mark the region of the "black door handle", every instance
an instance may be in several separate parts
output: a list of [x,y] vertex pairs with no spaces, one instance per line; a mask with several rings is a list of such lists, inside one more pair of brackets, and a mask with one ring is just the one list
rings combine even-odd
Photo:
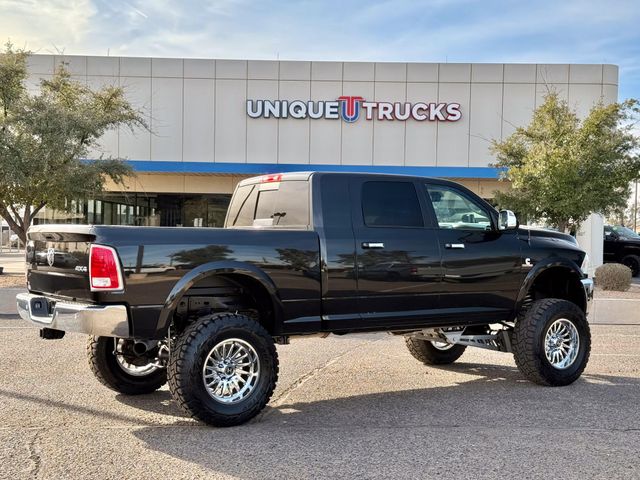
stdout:
[[365,249],[383,249],[384,247],[384,243],[380,242],[363,242],[362,244],[362,248]]

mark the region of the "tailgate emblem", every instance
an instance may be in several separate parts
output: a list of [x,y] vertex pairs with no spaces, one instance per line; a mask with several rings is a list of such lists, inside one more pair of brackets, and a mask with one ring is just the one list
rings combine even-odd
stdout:
[[47,250],[47,254],[46,256],[48,265],[52,267],[54,265],[55,259],[55,250],[54,248],[50,248]]

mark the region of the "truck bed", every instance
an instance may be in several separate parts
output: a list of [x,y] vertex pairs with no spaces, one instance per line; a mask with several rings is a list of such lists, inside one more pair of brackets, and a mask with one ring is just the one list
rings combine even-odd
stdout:
[[[27,278],[29,291],[76,301],[106,304],[125,304],[131,309],[132,317],[143,319],[135,324],[151,326],[172,289],[181,278],[196,267],[212,262],[242,262],[256,266],[266,273],[274,283],[283,306],[283,320],[287,320],[313,312],[320,316],[320,265],[318,236],[315,232],[302,230],[144,227],[88,225],[42,225],[30,228],[27,252]],[[88,274],[89,250],[92,243],[115,247],[121,262],[125,285],[123,293],[90,292]]]

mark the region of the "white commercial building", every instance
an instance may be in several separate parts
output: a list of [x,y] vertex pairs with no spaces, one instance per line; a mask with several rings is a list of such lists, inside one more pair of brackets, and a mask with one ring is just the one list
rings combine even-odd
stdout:
[[[559,93],[583,117],[598,100],[607,103],[618,101],[618,67],[613,65],[553,64],[383,63],[185,59],[34,55],[29,58],[29,88],[36,89],[41,78],[50,78],[59,62],[64,62],[74,77],[95,88],[107,85],[122,85],[130,102],[142,111],[152,131],[123,129],[107,133],[92,158],[115,157],[127,159],[139,173],[137,178],[105,198],[79,205],[77,215],[69,220],[107,223],[217,226],[222,221],[230,193],[239,179],[256,174],[302,170],[356,171],[401,173],[451,178],[459,181],[486,199],[492,197],[495,190],[506,187],[492,166],[491,141],[506,138],[517,127],[527,124],[549,88]],[[596,220],[587,224],[587,234],[598,225]]]

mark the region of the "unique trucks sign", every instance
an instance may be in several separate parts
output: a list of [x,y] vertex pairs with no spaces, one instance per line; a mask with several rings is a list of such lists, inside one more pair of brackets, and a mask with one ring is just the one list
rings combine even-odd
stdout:
[[454,122],[460,120],[461,116],[460,103],[433,103],[419,102],[415,103],[403,102],[374,102],[366,101],[362,96],[340,96],[336,101],[269,100],[247,100],[247,113],[250,118],[335,119],[340,119],[350,123],[357,121],[363,113],[366,120],[394,120],[405,121],[409,119],[420,121],[449,121]]

